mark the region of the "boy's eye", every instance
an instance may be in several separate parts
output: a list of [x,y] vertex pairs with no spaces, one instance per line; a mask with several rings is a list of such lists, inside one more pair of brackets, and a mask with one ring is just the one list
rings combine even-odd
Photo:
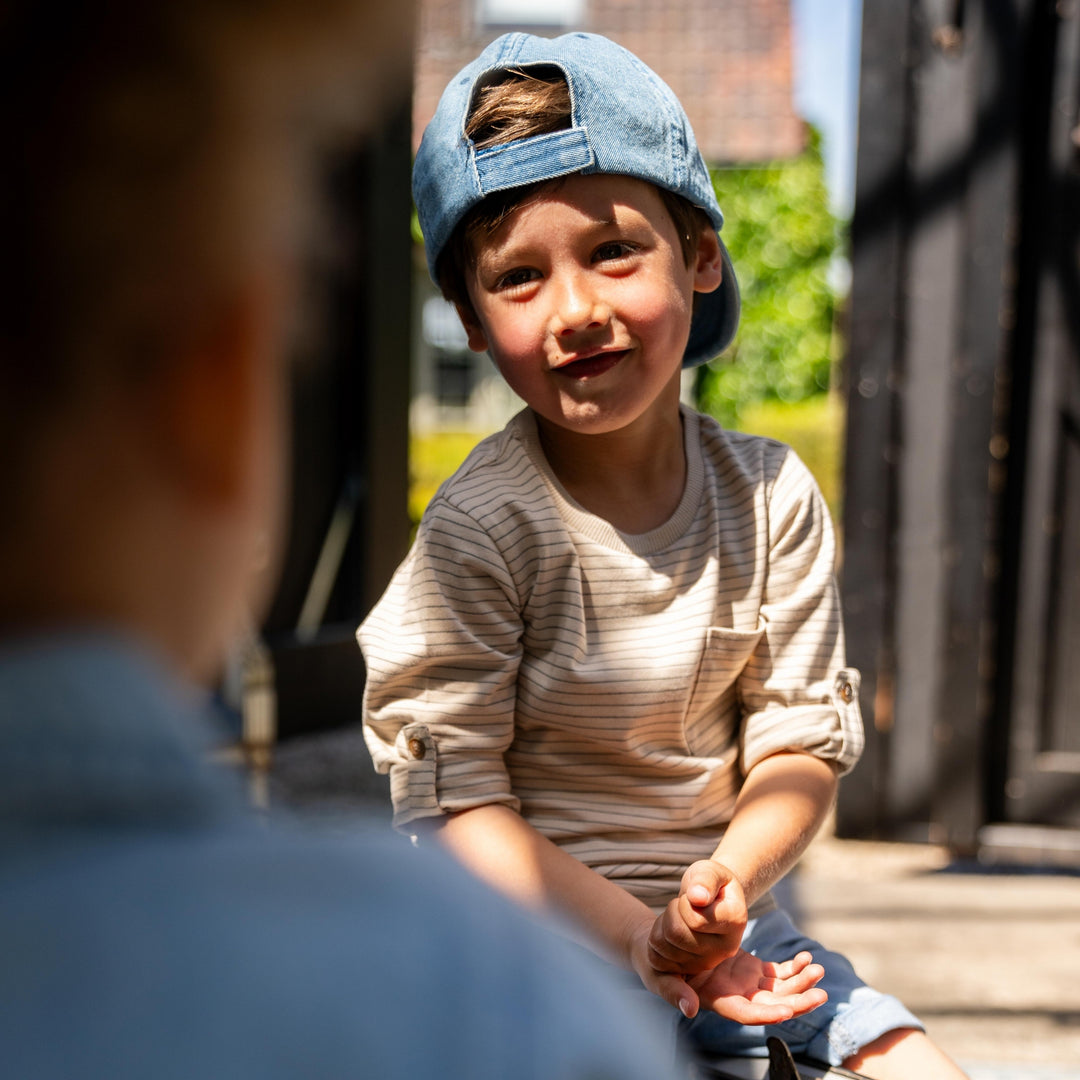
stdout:
[[524,285],[534,280],[540,276],[538,271],[534,268],[520,267],[507,272],[498,277],[495,284],[496,290],[510,289]]
[[614,261],[625,258],[632,254],[636,249],[635,245],[626,241],[611,241],[600,245],[593,253],[594,262]]

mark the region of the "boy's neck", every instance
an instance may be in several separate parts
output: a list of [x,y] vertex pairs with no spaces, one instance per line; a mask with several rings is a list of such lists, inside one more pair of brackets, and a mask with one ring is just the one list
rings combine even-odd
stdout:
[[666,523],[678,507],[685,488],[687,468],[681,412],[677,408],[659,415],[647,415],[627,427],[610,433],[586,435],[564,429],[535,414],[541,447],[554,474],[573,499],[587,511],[603,518],[623,533],[640,534],[648,532]]

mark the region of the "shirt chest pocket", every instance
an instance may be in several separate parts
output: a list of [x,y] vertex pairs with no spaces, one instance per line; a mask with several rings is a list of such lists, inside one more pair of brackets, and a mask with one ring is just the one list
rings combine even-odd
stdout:
[[708,628],[705,646],[689,700],[684,725],[684,736],[691,755],[704,758],[720,757],[731,748],[738,735],[740,712],[737,684],[739,676],[752,660],[753,655],[764,633],[765,623],[761,620],[753,630],[739,630],[723,627]]

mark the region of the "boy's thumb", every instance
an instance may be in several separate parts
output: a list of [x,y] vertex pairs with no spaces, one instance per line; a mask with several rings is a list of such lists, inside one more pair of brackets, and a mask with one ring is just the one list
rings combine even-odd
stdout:
[[710,861],[703,860],[691,865],[684,876],[682,885],[688,900],[694,907],[703,907],[713,902],[718,897],[726,880],[719,865]]

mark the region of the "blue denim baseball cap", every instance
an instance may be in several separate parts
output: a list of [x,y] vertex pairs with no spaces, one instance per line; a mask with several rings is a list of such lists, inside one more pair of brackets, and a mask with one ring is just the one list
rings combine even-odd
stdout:
[[[428,267],[434,280],[437,261],[457,225],[471,209],[492,193],[572,174],[619,174],[638,178],[680,195],[705,212],[718,234],[724,220],[685,111],[670,88],[632,53],[601,35],[577,32],[551,39],[523,33],[509,33],[497,39],[450,81],[423,136],[413,170],[413,193],[425,242]],[[478,150],[464,133],[478,90],[506,70],[540,65],[558,67],[566,77],[573,109],[570,128]],[[691,367],[714,358],[730,344],[738,326],[740,303],[737,281],[728,252],[721,241],[724,280],[715,292],[697,294],[683,367]]]

